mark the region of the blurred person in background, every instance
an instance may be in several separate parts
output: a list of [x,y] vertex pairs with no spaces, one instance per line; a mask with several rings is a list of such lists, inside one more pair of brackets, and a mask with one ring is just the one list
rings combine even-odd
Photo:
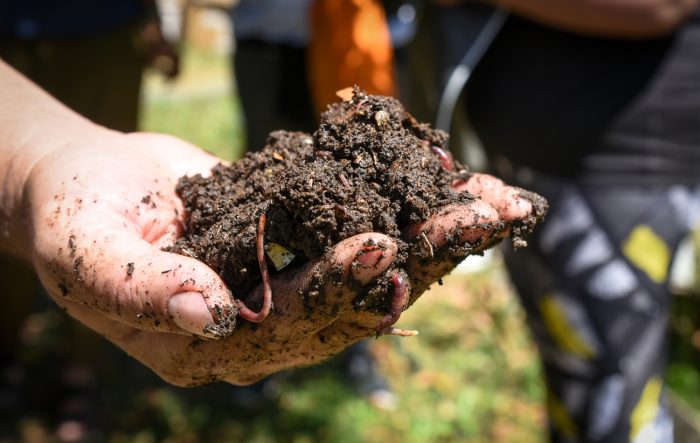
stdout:
[[273,130],[282,129],[313,132],[322,113],[328,104],[337,100],[336,91],[357,84],[368,93],[392,96],[396,94],[393,54],[388,26],[381,2],[374,0],[358,0],[350,2],[328,2],[309,0],[240,0],[231,11],[235,38],[234,71],[244,115],[248,150],[258,150],[263,147],[267,136]]
[[[548,218],[522,251],[505,250],[505,262],[520,296],[541,355],[547,386],[547,405],[551,442],[673,442],[673,427],[664,386],[670,302],[669,272],[677,245],[697,223],[700,206],[700,17],[697,0],[649,1],[598,0],[494,0],[486,3],[506,8],[512,13],[474,71],[465,91],[465,99],[469,120],[490,158],[492,169],[505,179],[544,195],[551,205]],[[483,6],[451,0],[441,11],[443,19],[469,8],[483,16]],[[460,29],[452,22],[452,39]]]
[[165,41],[161,32],[155,0],[130,0],[93,2],[85,0],[58,2],[46,0],[4,1],[0,7],[0,56],[9,64],[74,110],[99,124],[121,131],[135,131],[137,127],[142,73],[147,66],[154,66],[169,78],[177,77],[179,65],[178,56],[172,45]]
[[233,55],[233,70],[244,117],[247,149],[251,151],[262,150],[268,134],[275,130],[284,129],[311,133],[315,128],[317,119],[313,109],[306,59],[306,53],[311,33],[310,24],[312,0],[241,0],[231,11],[235,41],[235,51]]
[[[117,0],[96,2],[88,0],[55,1],[49,0],[7,0],[0,3],[0,58],[69,107],[89,119],[108,128],[125,132],[134,132],[138,125],[142,71],[151,65],[168,78],[178,76],[179,59],[175,49],[163,38],[155,0]],[[88,388],[90,378],[84,368],[68,365],[63,376],[57,371],[48,371],[45,376],[67,378],[60,382],[33,374],[33,382],[24,387],[17,385],[24,377],[17,363],[18,332],[37,301],[40,287],[32,271],[17,260],[0,254],[0,278],[4,282],[3,289],[14,302],[6,305],[0,314],[0,370],[1,408],[11,415],[21,413],[23,401],[36,397],[49,397],[59,393],[34,395],[42,390],[61,390],[79,394]],[[64,417],[80,415],[87,420],[93,413],[89,404],[85,403]],[[93,348],[92,339],[77,332],[84,347]],[[58,416],[65,413],[60,403],[51,407]],[[78,345],[69,354],[84,353]],[[30,392],[24,391],[32,384],[36,387]]]

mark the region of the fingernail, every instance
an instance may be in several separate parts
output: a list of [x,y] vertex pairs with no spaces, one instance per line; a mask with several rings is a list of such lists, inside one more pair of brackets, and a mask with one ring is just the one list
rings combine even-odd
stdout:
[[397,247],[393,242],[388,244],[382,242],[378,243],[374,243],[366,242],[362,247],[359,254],[355,259],[351,268],[353,278],[362,284],[368,283],[374,278],[383,272],[389,265],[395,255]]
[[193,334],[210,338],[217,338],[217,336],[206,330],[214,324],[214,320],[204,299],[200,292],[184,292],[173,295],[168,302],[168,312],[170,317],[175,324],[182,329]]

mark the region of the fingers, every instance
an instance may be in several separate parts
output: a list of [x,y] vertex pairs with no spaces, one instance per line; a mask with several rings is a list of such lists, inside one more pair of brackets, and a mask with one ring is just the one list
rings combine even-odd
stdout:
[[491,205],[481,200],[475,200],[467,204],[455,204],[447,206],[439,211],[424,222],[413,225],[405,232],[407,238],[412,239],[423,233],[435,248],[439,248],[453,241],[475,244],[490,234],[493,230],[491,224],[499,220],[499,215]]
[[502,180],[489,175],[476,173],[471,176],[467,182],[462,182],[456,185],[455,189],[461,192],[465,190],[479,197],[494,208],[498,213],[501,220],[507,222],[520,219],[525,219],[532,213],[533,209],[532,202],[522,195],[523,190],[519,188],[507,185]]
[[423,223],[415,225],[406,231],[406,237],[422,244],[423,253],[409,257],[408,268],[409,276],[414,284],[414,291],[418,294],[430,284],[449,272],[457,263],[469,253],[477,253],[489,248],[516,229],[519,235],[529,232],[537,221],[541,219],[546,211],[546,202],[539,196],[511,186],[492,176],[484,174],[473,174],[468,181],[455,184],[454,188],[459,192],[468,191],[479,198],[467,204],[451,205],[443,209]]
[[415,241],[421,245],[422,254],[412,254],[408,259],[407,270],[413,289],[410,299],[414,300],[431,284],[448,273],[468,254],[477,250],[499,234],[503,227],[499,220],[498,214],[492,206],[482,200],[476,199],[466,204],[455,204],[447,206],[431,217],[425,222],[412,226],[406,233],[406,237]]
[[108,317],[130,326],[143,330],[172,332],[182,334],[193,334],[213,338],[228,336],[233,330],[236,313],[229,292],[216,274],[204,264],[194,259],[162,251],[127,229],[96,228],[73,236],[60,248],[44,271],[42,278],[55,298],[68,298],[103,313]]
[[[353,309],[352,302],[360,291],[388,268],[396,255],[397,245],[390,237],[375,233],[364,233],[347,239],[336,245],[332,251],[323,258],[300,269],[292,269],[271,279],[273,305],[273,309],[267,319],[256,325],[253,340],[260,344],[281,343],[287,344],[299,339],[304,339],[331,323],[342,313]],[[258,288],[245,302],[253,309],[258,307],[262,299],[262,289]],[[239,327],[246,327],[247,323],[241,320]]]
[[[339,243],[326,257],[299,270],[293,270],[272,279],[274,309],[265,321],[258,323],[253,327],[245,322],[240,322],[234,338],[254,347],[239,353],[240,360],[250,359],[256,362],[255,366],[243,371],[231,371],[223,380],[236,385],[252,383],[271,373],[295,366],[314,364],[340,351],[356,340],[353,336],[350,342],[324,343],[325,337],[317,333],[327,328],[340,316],[353,318],[367,316],[368,322],[362,324],[362,338],[374,334],[374,327],[381,315],[354,311],[353,302],[363,290],[372,286],[372,282],[389,268],[397,253],[397,245],[390,237],[375,233],[365,233],[347,239]],[[261,300],[259,289],[255,295],[255,300]]]
[[332,261],[343,267],[342,282],[346,282],[350,278],[363,285],[369,283],[387,268],[397,253],[397,244],[389,237],[384,235],[371,233],[357,235],[338,244],[334,251]]
[[[193,341],[193,338],[177,334],[166,334],[134,328],[107,315],[103,316],[84,304],[74,302],[67,296],[56,301],[82,322],[104,335],[155,371],[168,382],[182,386],[202,384],[226,377],[227,381],[237,384],[251,383],[273,372],[294,366],[317,362],[343,349],[339,341],[325,349],[316,333],[326,328],[341,314],[352,310],[352,301],[364,285],[384,272],[391,264],[397,250],[396,244],[388,237],[380,234],[369,233],[356,236],[341,242],[325,259],[294,272],[272,279],[274,309],[266,320],[254,325],[240,320],[234,335],[225,340]],[[366,324],[363,336],[372,335],[375,320]],[[303,295],[306,291],[319,292],[311,296]],[[374,319],[382,316],[375,314],[368,314]],[[308,345],[309,341],[315,342],[313,346]]]

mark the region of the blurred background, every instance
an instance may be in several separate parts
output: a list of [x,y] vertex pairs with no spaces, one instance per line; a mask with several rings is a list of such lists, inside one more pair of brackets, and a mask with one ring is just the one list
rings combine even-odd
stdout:
[[[22,348],[16,361],[4,364],[0,394],[0,442],[104,441],[109,442],[198,442],[221,441],[244,442],[539,442],[545,440],[545,391],[536,352],[498,251],[486,257],[474,257],[424,295],[401,319],[401,327],[420,330],[416,338],[383,337],[369,342],[369,351],[375,358],[376,369],[387,380],[390,399],[370,398],[353,388],[343,376],[343,356],[313,368],[289,371],[257,386],[242,389],[219,383],[200,388],[184,389],[169,387],[143,367],[51,306],[46,298],[36,302],[33,313],[24,320],[18,336]],[[144,75],[139,129],[176,135],[225,159],[234,160],[243,156],[247,145],[245,127],[231,62],[235,47],[228,2],[189,2],[187,9],[177,0],[160,2],[163,33],[180,51],[179,75],[173,79],[164,78],[160,69],[148,69]],[[695,279],[700,263],[694,254],[691,241],[676,269],[676,294],[672,324],[673,344],[668,376],[679,442],[700,442],[700,297],[700,288]],[[391,3],[392,18],[408,25],[397,28],[395,38],[403,38],[397,58],[402,98],[419,119],[432,122],[438,93],[428,72],[415,67],[430,61],[430,52],[414,27],[424,11],[413,2]],[[477,166],[480,156],[463,125],[456,124],[457,138],[451,147]],[[66,362],[65,354],[90,356],[90,364]]]

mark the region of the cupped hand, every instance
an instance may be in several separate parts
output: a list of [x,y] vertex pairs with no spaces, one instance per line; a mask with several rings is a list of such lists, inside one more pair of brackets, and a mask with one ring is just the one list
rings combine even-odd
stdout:
[[[54,150],[37,162],[27,180],[24,194],[33,248],[31,256],[40,277],[52,298],[67,312],[126,351],[169,382],[187,387],[222,379],[237,384],[250,383],[273,372],[294,366],[310,364],[337,353],[359,339],[375,334],[377,325],[387,313],[356,312],[352,301],[390,267],[398,247],[391,238],[378,233],[366,233],[342,241],[321,260],[282,273],[271,280],[274,308],[267,319],[257,325],[236,318],[235,289],[232,295],[215,272],[197,260],[161,250],[182,234],[183,207],[174,190],[178,177],[207,172],[220,160],[176,138],[152,134],[121,134],[101,130]],[[503,221],[527,218],[532,212],[532,205],[515,190],[490,177],[477,175],[461,186],[482,196],[469,204],[445,208],[428,221],[405,232],[406,239],[424,237],[436,254],[410,257],[405,277],[411,289],[411,301],[452,268],[465,253],[449,248],[458,242],[484,247],[504,234]],[[323,278],[333,272],[334,279]]]

